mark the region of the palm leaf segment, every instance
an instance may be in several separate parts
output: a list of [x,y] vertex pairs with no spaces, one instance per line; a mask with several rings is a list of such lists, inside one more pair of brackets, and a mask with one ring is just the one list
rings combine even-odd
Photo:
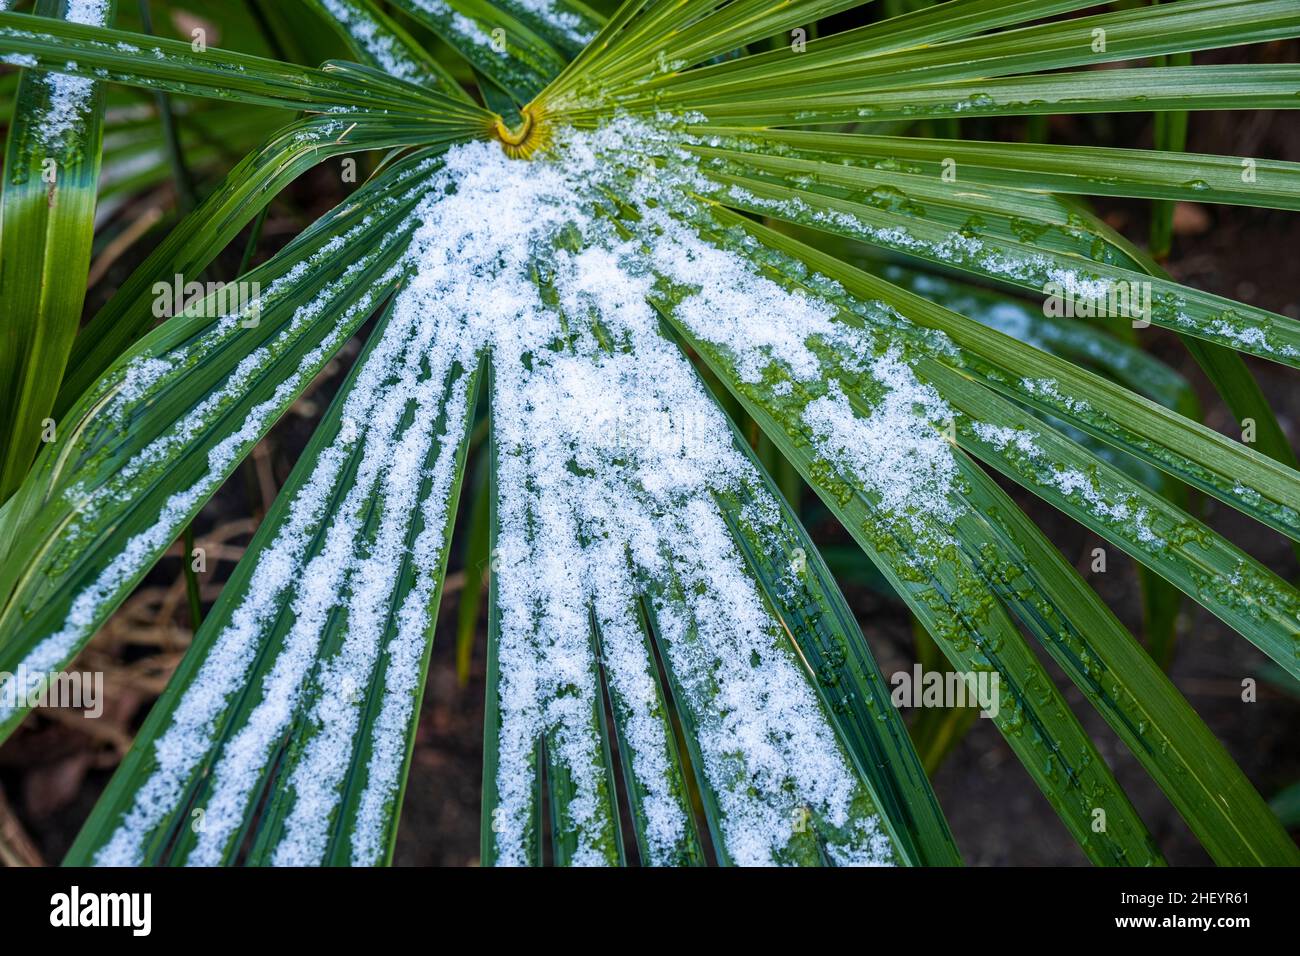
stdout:
[[[1234,158],[823,133],[790,128],[857,118],[1297,105],[1295,66],[1142,69],[1140,97],[1125,73],[1068,72],[1098,63],[1300,35],[1300,15],[1288,0],[1199,0],[1024,26],[1091,3],[955,1],[788,50],[728,57],[746,45],[856,5],[852,2],[628,2],[607,22],[574,2],[401,0],[411,29],[430,28],[471,64],[490,99],[519,107],[508,120],[476,105],[404,29],[368,0],[317,0],[364,62],[313,69],[54,20],[0,13],[0,51],[22,67],[310,112],[251,156],[143,266],[96,320],[72,354],[59,439],[0,512],[0,669],[12,673],[0,723],[12,731],[43,674],[66,664],[291,402],[376,309],[383,310],[353,371],[69,856],[80,863],[380,863],[390,856],[475,407],[483,391],[491,406],[492,560],[483,842],[485,863],[541,863],[545,828],[556,863],[622,863],[624,801],[638,859],[651,863],[936,863],[956,860],[950,834],[863,637],[815,548],[700,376],[722,383],[844,524],[960,670],[998,675],[997,726],[1093,861],[1158,864],[1159,850],[1019,630],[1034,635],[1133,751],[1220,862],[1294,862],[1297,851],[1243,775],[1139,645],[980,465],[1000,472],[1074,517],[1206,606],[1295,675],[1300,593],[1134,477],[1134,464],[1168,473],[1300,541],[1300,475],[1126,388],[828,253],[836,235],[1036,291],[1050,281],[1082,294],[1133,279],[1152,284],[1151,320],[1214,348],[1300,365],[1300,324],[1178,285],[1061,192],[1297,206],[1300,167],[1262,161],[1249,181]],[[296,171],[331,154],[402,147],[355,195],[246,278],[264,289],[249,310],[177,316],[145,335],[150,285],[178,270],[199,271]],[[936,173],[954,160],[965,189],[952,189]]]

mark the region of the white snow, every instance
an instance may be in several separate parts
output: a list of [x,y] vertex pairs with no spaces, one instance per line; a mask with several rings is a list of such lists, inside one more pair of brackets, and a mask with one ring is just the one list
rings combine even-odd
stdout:
[[493,42],[492,38],[477,21],[452,8],[445,0],[411,0],[414,6],[449,25],[458,38],[468,40],[480,46],[491,46]]
[[346,31],[377,64],[383,70],[396,78],[416,83],[426,78],[426,72],[415,59],[406,52],[390,32],[364,8],[345,0],[319,0],[326,12],[343,26]]
[[[48,97],[48,104],[37,122],[36,136],[47,151],[60,149],[67,134],[82,125],[87,120],[95,82],[89,78],[58,73],[49,73],[42,78]],[[69,0],[65,18],[68,22],[86,25],[106,26],[109,13],[109,0]],[[75,64],[69,63],[69,68],[75,68]]]
[[1014,450],[1030,467],[1024,470],[1027,477],[1058,492],[1096,518],[1112,526],[1116,534],[1135,539],[1148,548],[1162,548],[1166,543],[1153,528],[1151,511],[1136,496],[1106,480],[1104,471],[1089,473],[1060,464],[1034,442],[1032,435],[1026,430],[977,422],[971,426],[981,439],[1002,452]]
[[507,0],[507,7],[516,7],[531,15],[562,35],[570,42],[579,46],[587,44],[596,35],[595,31],[585,26],[583,19],[570,10],[565,10],[553,0]]

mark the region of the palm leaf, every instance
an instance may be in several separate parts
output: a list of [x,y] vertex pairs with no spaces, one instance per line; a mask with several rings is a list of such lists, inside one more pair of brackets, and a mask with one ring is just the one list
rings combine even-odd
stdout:
[[[396,285],[401,224],[415,199],[402,195],[421,163],[408,163],[372,185],[373,210],[365,213],[354,205],[338,210],[274,259],[244,278],[266,287],[253,302],[222,310],[218,301],[183,315],[143,339],[65,416],[65,439],[45,452],[4,517],[13,542],[0,575],[0,646],[11,675],[22,667],[38,681],[67,663],[288,405]],[[10,705],[0,713],[0,730],[10,731],[25,708]],[[370,239],[374,244],[351,255],[340,256],[339,249]]]
[[433,88],[455,98],[468,99],[468,95],[449,73],[372,0],[310,0],[311,5],[320,10],[343,35],[362,61],[404,81]]
[[[0,202],[0,335],[7,345],[0,360],[0,420],[7,423],[0,445],[0,502],[8,498],[30,466],[43,432],[49,438],[46,420],[79,323],[85,288],[81,280],[66,281],[66,275],[83,276],[89,264],[103,128],[103,88],[92,80],[26,70],[14,100],[15,115],[7,141],[4,184]],[[41,0],[35,12],[47,16],[77,15],[87,22],[108,22],[114,13],[114,3],[69,5],[62,0]]]
[[[79,311],[69,299],[33,325],[72,361],[15,420],[57,411],[60,431],[0,509],[0,665],[27,693],[67,665],[279,416],[377,312],[365,348],[68,857],[73,863],[380,863],[390,860],[481,381],[492,422],[467,554],[490,559],[482,858],[492,864],[950,864],[959,857],[927,777],[859,625],[770,468],[806,481],[963,678],[992,689],[981,703],[1086,856],[1101,864],[1162,864],[1162,852],[1025,636],[1039,642],[1155,780],[1215,860],[1227,864],[1295,863],[1298,852],[1259,795],[1149,656],[991,476],[1001,473],[1148,567],[1157,610],[1176,587],[1298,676],[1300,592],[1184,509],[1189,486],[1300,542],[1300,481],[1292,454],[1240,354],[1300,367],[1300,323],[1180,285],[1069,195],[1107,195],[1298,209],[1300,165],[1220,156],[777,129],[879,119],[1297,106],[1295,66],[1217,65],[1095,70],[1101,64],[1300,36],[1300,15],[1289,0],[1188,0],[1076,17],[1090,2],[953,0],[789,48],[771,37],[854,9],[855,0],[628,0],[608,20],[575,0],[398,0],[394,17],[372,0],[311,0],[362,62],[307,66],[43,17],[0,12],[0,56],[71,78],[308,114],[266,137],[136,270],[70,347]],[[1261,453],[1203,427],[1186,381],[1127,341],[1006,304],[1005,296],[878,265],[881,256],[1039,294],[1053,281],[1074,292],[1145,283],[1152,322],[1180,333],[1237,413],[1261,422]],[[263,290],[254,304],[224,305],[217,294],[152,328],[155,283],[198,274],[293,180],[325,157],[389,149],[370,180],[240,282]],[[138,183],[157,181],[154,140],[136,130],[111,155],[141,162]],[[88,251],[94,177],[64,228]],[[450,72],[420,44],[430,32],[466,61]],[[12,237],[6,183],[3,256],[30,256],[27,232]],[[0,736],[13,732],[30,700],[0,703]],[[35,160],[24,144],[22,96],[10,168]],[[471,634],[479,591],[466,589],[461,640]],[[52,246],[41,252],[45,272],[76,257]],[[87,170],[99,153],[93,122],[81,146]],[[757,453],[727,412],[756,424]],[[452,77],[475,81],[485,110]]]
[[[158,283],[174,283],[174,276],[198,276],[224,247],[284,188],[304,172],[330,158],[367,150],[426,144],[435,140],[422,122],[377,121],[365,112],[339,112],[327,116],[306,117],[278,130],[236,166],[217,189],[173,229],[153,253],[135,270],[115,296],[95,314],[74,348],[56,408],[61,414],[100,377],[107,366],[152,325],[155,318],[151,306]],[[448,142],[465,136],[465,131],[446,133]]]
[[201,52],[180,41],[69,23],[46,23],[27,14],[0,13],[0,40],[10,55],[34,59],[34,65],[58,69],[74,76],[107,80],[180,94],[204,96],[287,109],[326,112],[339,107],[423,115],[441,107],[461,117],[475,115],[472,106],[358,65],[335,64],[326,69],[312,69],[227,50],[209,49]]
[[[239,567],[242,574],[228,585],[178,674],[71,852],[70,861],[120,864],[233,862],[249,842],[248,861],[284,864],[372,864],[389,858],[414,730],[464,459],[466,427],[476,385],[474,370],[442,368],[420,377],[418,335],[390,315],[379,325]],[[406,556],[394,577],[386,560],[395,547]],[[442,411],[423,416],[420,402],[434,402]],[[265,588],[266,575],[278,575],[278,589]],[[331,603],[341,593],[350,588],[351,602]],[[295,688],[292,707],[282,706],[289,687]],[[321,592],[325,568],[333,585]],[[407,464],[393,468],[393,451]]]
[[483,0],[395,0],[395,6],[439,36],[479,71],[503,89],[522,106],[545,87],[548,80],[562,69],[565,59],[544,39],[506,10]]

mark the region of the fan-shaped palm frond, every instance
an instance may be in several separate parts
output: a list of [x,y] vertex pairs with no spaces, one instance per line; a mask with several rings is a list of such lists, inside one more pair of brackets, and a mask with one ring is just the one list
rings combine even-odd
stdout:
[[[484,863],[945,864],[959,859],[944,817],[858,624],[798,517],[721,404],[736,403],[823,501],[962,674],[994,676],[990,716],[1089,858],[1101,864],[1160,864],[1162,853],[1030,644],[1037,641],[1113,728],[1219,863],[1296,863],[1300,853],[1253,787],[1150,656],[991,475],[1000,474],[1094,531],[1300,677],[1297,589],[1181,507],[1185,484],[1300,542],[1300,473],[1239,352],[1300,368],[1300,322],[1179,284],[1071,196],[1098,195],[1300,208],[1300,166],[1263,159],[822,131],[829,123],[1063,112],[1297,108],[1300,78],[1295,64],[1094,69],[1097,65],[1300,36],[1294,0],[1188,0],[1097,14],[1083,0],[955,0],[808,42],[765,41],[860,5],[858,0],[628,0],[607,19],[575,0],[310,0],[355,52],[318,68],[113,29],[111,0],[39,0],[36,14],[0,13],[0,58],[24,69],[6,163],[2,227],[5,417],[0,556],[0,732],[11,733],[49,673],[67,665],[318,372],[377,313],[364,350],[68,857],[81,863],[384,863],[391,853],[479,397],[490,406],[486,521],[492,565],[482,833]],[[78,335],[82,284],[93,224],[104,87],[113,84],[289,113],[168,236]],[[156,283],[197,275],[295,177],[328,157],[380,149],[387,157],[348,199],[239,281],[255,293],[233,306],[216,292],[154,327]],[[1001,287],[1117,303],[1117,321],[1156,324],[1182,335],[1236,412],[1259,423],[1262,453],[1200,425],[1187,384],[1131,344],[954,282],[959,272]],[[945,280],[870,260],[870,248],[949,270]],[[32,458],[51,414],[57,435]],[[438,62],[432,37],[464,62]]]

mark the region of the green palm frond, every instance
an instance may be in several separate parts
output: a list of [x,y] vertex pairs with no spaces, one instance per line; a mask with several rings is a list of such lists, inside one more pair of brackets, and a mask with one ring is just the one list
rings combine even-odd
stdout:
[[[4,189],[0,198],[1,250],[0,271],[10,279],[5,290],[2,334],[7,346],[0,361],[0,418],[12,433],[0,456],[0,499],[12,494],[31,464],[59,377],[77,331],[85,289],[79,284],[58,281],[56,269],[84,273],[90,262],[96,184],[100,173],[104,88],[92,79],[55,74],[24,73],[14,99],[14,118],[6,144]],[[114,3],[83,4],[65,9],[61,0],[42,0],[36,11],[46,16],[73,15],[84,23],[103,25],[113,16]],[[53,375],[37,374],[40,369],[53,370]]]
[[[1300,165],[1251,157],[920,137],[911,122],[973,116],[1300,107],[1300,68],[1292,64],[1107,67],[1141,59],[1300,37],[1295,0],[1186,0],[1093,14],[1078,0],[954,0],[792,45],[785,34],[859,7],[859,0],[627,0],[608,17],[576,0],[308,0],[354,57],[314,67],[114,29],[105,0],[40,0],[34,15],[0,11],[0,60],[20,68],[0,224],[0,322],[8,331],[0,503],[0,673],[0,738],[14,731],[49,674],[67,666],[282,414],[373,317],[363,350],[67,858],[97,864],[382,864],[391,858],[463,481],[474,473],[467,565],[490,561],[481,860],[491,864],[954,864],[960,857],[924,768],[860,626],[783,490],[806,481],[958,671],[993,695],[980,703],[1091,861],[1159,866],[1163,852],[1037,654],[1044,650],[1133,753],[1218,863],[1296,864],[1300,851],[1249,781],[1143,647],[993,476],[1015,483],[1139,562],[1158,631],[1168,631],[1183,594],[1216,615],[1293,676],[1300,677],[1300,591],[1195,516],[1189,487],[1300,543],[1300,472],[1242,354],[1300,369],[1300,322],[1178,283],[1074,197],[1107,196],[1300,209]],[[50,278],[87,269],[101,156],[100,100],[108,86],[205,101],[246,153],[77,332],[84,285]],[[233,305],[218,290],[157,323],[157,285],[200,274],[293,180],[328,158],[364,152],[383,155],[369,179],[237,284],[253,292]],[[1258,450],[1205,427],[1188,381],[1127,340],[1014,299],[1051,290],[1091,300],[1132,289],[1112,320],[1178,332],[1235,413],[1259,424]],[[164,175],[157,142],[124,126],[108,145],[99,201]],[[61,170],[55,194],[33,179],[53,153]],[[752,445],[727,412],[742,410],[764,437]],[[476,580],[461,613],[461,639],[472,633]],[[283,124],[238,123],[252,106]],[[489,407],[486,441],[475,440],[478,406]],[[86,119],[66,124],[69,88]],[[118,183],[107,170],[148,156]],[[35,453],[47,416],[57,433]]]

